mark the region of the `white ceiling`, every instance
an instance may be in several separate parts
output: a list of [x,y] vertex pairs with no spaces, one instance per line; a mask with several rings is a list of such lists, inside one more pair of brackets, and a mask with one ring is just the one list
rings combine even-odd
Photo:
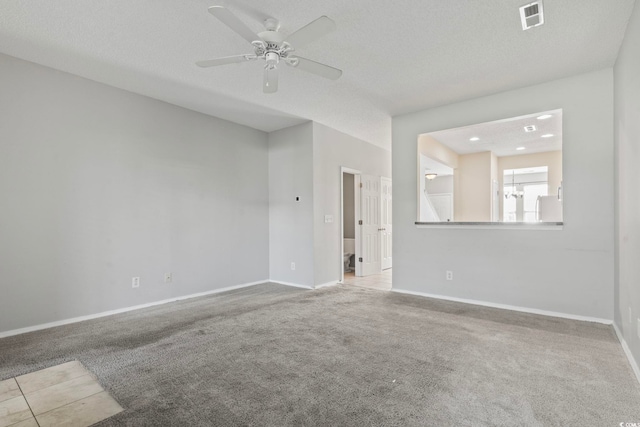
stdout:
[[[613,66],[635,0],[545,0],[545,25],[522,32],[517,9],[526,1],[412,0],[348,0],[305,1],[297,0],[108,0],[3,0],[0,4],[0,52],[270,132],[310,119],[380,146],[390,148],[391,116]],[[263,95],[260,63],[254,62],[204,69],[194,66],[194,61],[251,52],[251,46],[209,14],[206,9],[213,4],[224,4],[257,32],[262,30],[260,20],[268,15],[280,19],[285,35],[324,14],[335,20],[338,30],[299,50],[298,54],[343,69],[344,75],[335,83],[296,69],[283,69],[278,94]]]
[[[562,110],[553,110],[490,122],[477,124],[446,130],[431,132],[428,135],[450,148],[458,154],[467,154],[488,151],[494,152],[498,157],[562,150]],[[535,131],[526,132],[524,128],[531,125],[535,126]],[[537,119],[545,115],[552,116],[545,119]],[[480,138],[476,141],[471,141],[471,138]],[[517,148],[525,148],[518,151]]]

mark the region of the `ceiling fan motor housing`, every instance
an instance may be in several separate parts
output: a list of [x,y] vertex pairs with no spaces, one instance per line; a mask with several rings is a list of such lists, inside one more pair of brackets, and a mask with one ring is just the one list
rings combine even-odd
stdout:
[[278,64],[280,59],[280,55],[276,52],[272,51],[268,51],[265,56],[265,58],[266,62],[269,67],[274,67]]
[[[263,56],[266,62],[267,67],[272,68],[276,67],[285,52],[288,45],[284,42],[284,38],[282,34],[276,31],[270,30],[259,33],[258,35],[263,41],[262,49],[256,49],[256,54],[259,56]],[[254,46],[260,42],[255,42]]]

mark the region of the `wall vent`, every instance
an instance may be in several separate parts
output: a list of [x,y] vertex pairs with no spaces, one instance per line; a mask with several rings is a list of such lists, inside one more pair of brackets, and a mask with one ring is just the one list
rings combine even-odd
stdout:
[[519,8],[523,31],[544,24],[544,20],[542,0],[540,0],[525,5]]

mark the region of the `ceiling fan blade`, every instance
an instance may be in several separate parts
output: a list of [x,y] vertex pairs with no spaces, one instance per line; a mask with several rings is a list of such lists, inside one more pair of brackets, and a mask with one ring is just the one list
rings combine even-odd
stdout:
[[238,55],[218,58],[209,60],[205,60],[196,62],[199,67],[210,67],[228,64],[235,63],[245,62],[255,58],[255,55]]
[[342,70],[317,62],[304,58],[295,55],[295,59],[297,59],[297,64],[292,66],[299,68],[303,70],[329,79],[336,80],[342,75]]
[[264,73],[263,93],[273,93],[277,92],[278,88],[278,68],[272,68],[266,67]]
[[223,23],[235,32],[251,43],[252,41],[261,40],[259,36],[248,27],[238,18],[231,12],[223,6],[212,6],[207,10]]
[[233,3],[233,7],[236,11],[240,12],[245,16],[251,18],[257,22],[263,23],[268,19],[276,19],[275,17],[265,12],[257,7],[247,5],[246,2],[235,0]]
[[287,37],[285,41],[292,45],[295,48],[303,46],[311,42],[332,31],[337,27],[334,21],[326,16],[322,16],[306,25]]

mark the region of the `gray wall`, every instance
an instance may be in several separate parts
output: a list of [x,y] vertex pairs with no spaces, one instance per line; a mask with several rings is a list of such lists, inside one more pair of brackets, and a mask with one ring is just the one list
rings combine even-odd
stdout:
[[[268,279],[268,207],[267,134],[0,54],[0,290],[0,332],[9,330],[251,282]],[[141,288],[132,289],[131,277],[141,276]],[[164,284],[164,272],[173,272],[173,283]]]
[[[269,184],[270,206],[270,280],[312,287],[338,281],[341,277],[342,263],[340,224],[340,175],[342,166],[358,170],[367,174],[390,177],[391,171],[391,153],[373,145],[314,122],[309,122],[269,134]],[[333,215],[333,223],[324,223],[324,215]],[[290,270],[291,261],[296,263],[296,271]],[[294,201],[296,196],[302,197],[299,202]]]
[[[313,287],[314,283],[313,236],[313,161],[312,157],[313,131],[312,122],[303,124],[278,131],[269,134],[269,224],[270,234],[269,251],[270,279],[282,282]],[[291,270],[291,262],[296,263],[296,270]]]
[[[594,72],[393,118],[394,242],[394,288],[439,295],[605,319],[613,319],[614,236],[613,127],[613,69]],[[565,197],[563,230],[538,230],[434,229],[418,228],[414,225],[416,209],[416,147],[418,134],[549,110],[563,108],[563,168]],[[453,270],[454,281],[445,281],[445,270]]]
[[354,175],[347,173],[343,173],[343,207],[344,215],[343,220],[344,238],[348,238],[355,239],[355,220],[354,179]]
[[[341,167],[346,167],[358,170],[365,174],[387,177],[391,177],[391,153],[388,151],[315,122],[313,122],[313,155],[314,229],[314,252],[315,256],[314,279],[316,286],[340,280],[343,268],[342,263],[340,220],[340,181]],[[334,217],[334,223],[325,223],[323,217],[328,214]]]
[[640,259],[640,200],[639,196],[640,178],[640,89],[640,6],[637,1],[627,29],[626,36],[615,67],[615,131],[617,172],[616,201],[617,212],[616,243],[617,254],[616,261],[615,312],[615,324],[622,332],[624,338],[637,363],[640,364],[640,343],[638,325],[640,314],[640,269],[637,264]]

